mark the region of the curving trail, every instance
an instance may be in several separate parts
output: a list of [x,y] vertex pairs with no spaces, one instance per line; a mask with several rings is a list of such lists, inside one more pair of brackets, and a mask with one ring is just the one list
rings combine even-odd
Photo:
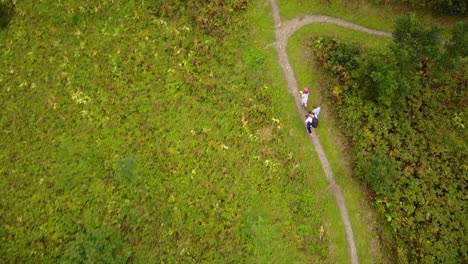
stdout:
[[[297,82],[295,78],[293,70],[290,64],[286,48],[289,37],[296,31],[306,25],[313,23],[331,23],[343,27],[374,35],[386,37],[393,37],[390,33],[374,30],[354,24],[341,19],[322,15],[310,15],[282,22],[276,0],[270,0],[271,8],[271,14],[274,20],[274,24],[276,37],[276,41],[274,45],[278,55],[278,62],[282,69],[286,79],[288,92],[296,98],[296,107],[300,116],[303,117],[306,113],[300,103],[300,98],[298,92]],[[310,137],[315,148],[329,184],[328,190],[330,190],[334,196],[341,215],[341,219],[344,225],[350,258],[350,262],[354,264],[359,263],[352,227],[350,222],[345,198],[340,187],[335,180],[330,165],[315,131],[310,135]]]

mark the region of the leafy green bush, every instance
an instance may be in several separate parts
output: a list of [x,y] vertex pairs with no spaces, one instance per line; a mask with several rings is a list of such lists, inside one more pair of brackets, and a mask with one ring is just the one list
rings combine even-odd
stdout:
[[128,248],[126,248],[125,243],[120,239],[118,231],[111,228],[99,227],[95,227],[86,230],[82,233],[77,234],[75,240],[69,243],[65,252],[61,259],[62,264],[63,263],[127,263],[130,256]]
[[384,104],[388,107],[395,106],[400,106],[404,101],[409,92],[410,88],[415,87],[408,83],[408,79],[401,78],[402,75],[407,75],[405,70],[399,67],[393,56],[386,53],[380,53],[365,57],[365,58],[361,63],[359,69],[353,72],[352,75],[364,90],[367,98],[376,102]]
[[363,159],[357,160],[356,167],[358,174],[362,176],[365,183],[372,189],[376,191],[379,195],[388,196],[392,196],[395,190],[395,183],[400,176],[400,169],[398,165],[393,159],[388,157],[381,151],[374,151],[369,154],[367,159]]
[[[460,23],[451,31],[451,41],[442,41],[442,29],[437,24],[427,31],[412,13],[398,19],[395,26],[394,39],[388,50],[376,52],[362,57],[358,60],[352,57],[351,62],[358,65],[351,69],[345,68],[346,72],[341,75],[351,75],[357,83],[365,92],[367,98],[393,108],[397,109],[405,103],[408,97],[419,92],[424,83],[433,79],[442,79],[446,78],[457,62],[467,54],[466,48],[460,46],[468,37],[466,23]],[[332,49],[334,54],[341,54],[343,49]],[[336,66],[337,63],[330,58],[329,62]],[[352,48],[356,45],[348,45]]]
[[8,26],[8,25],[14,14],[14,6],[12,1],[8,0],[1,0],[0,3],[0,29],[3,29]]
[[118,181],[123,184],[128,184],[134,181],[134,178],[137,176],[135,170],[138,164],[137,157],[136,159],[135,155],[129,155],[131,156],[122,159],[118,161],[117,165],[117,169],[115,174]]
[[350,78],[349,73],[354,70],[359,66],[358,61],[360,57],[361,53],[361,48],[357,45],[353,45],[349,43],[345,43],[339,40],[333,38],[327,37],[319,37],[315,42],[315,47],[322,50],[319,57],[319,61],[324,64],[335,75],[340,78],[341,82],[347,82]]
[[446,46],[446,51],[443,56],[441,60],[442,65],[446,68],[452,69],[458,65],[460,58],[468,57],[468,48],[466,44],[468,40],[468,22],[459,22],[453,27],[451,38]]

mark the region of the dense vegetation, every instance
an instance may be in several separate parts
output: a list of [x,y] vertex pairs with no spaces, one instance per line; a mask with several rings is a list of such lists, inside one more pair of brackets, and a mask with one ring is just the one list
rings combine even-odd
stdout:
[[466,14],[468,11],[468,2],[463,0],[374,0],[379,3],[383,3],[406,4],[411,6],[415,8],[419,8],[431,10],[439,13],[450,14]]
[[2,0],[1,2],[0,0],[0,29],[2,29],[6,27],[11,19],[14,13],[14,7],[13,3],[9,1],[7,2]]
[[357,177],[361,179],[373,190],[375,206],[389,224],[399,263],[468,263],[468,223],[467,219],[468,175],[467,171],[468,149],[466,122],[468,118],[468,77],[467,62],[468,23],[460,23],[454,26],[450,34],[444,34],[444,30],[438,25],[426,30],[414,15],[410,14],[397,20],[392,44],[384,49],[366,50],[356,43],[351,43],[328,37],[314,37],[308,42],[314,51],[317,65],[328,70],[337,80],[336,84],[322,91],[334,104],[335,112],[350,143]]
[[[0,188],[0,261],[6,263],[106,262],[110,263],[145,262],[244,262],[314,263],[330,261],[327,238],[323,232],[322,206],[316,199],[317,183],[310,182],[310,160],[302,157],[282,119],[281,85],[270,81],[265,65],[274,63],[252,40],[249,12],[257,2],[245,0],[132,1],[110,0],[14,1],[0,0]],[[467,165],[466,121],[467,117],[467,23],[455,26],[448,39],[440,26],[426,30],[411,15],[400,20],[396,26],[394,43],[384,50],[365,50],[358,45],[328,38],[316,38],[311,42],[320,66],[329,70],[340,81],[324,92],[336,107],[336,113],[352,147],[356,173],[374,192],[375,206],[389,223],[399,260],[403,263],[467,263]],[[444,12],[465,13],[467,4],[462,1],[402,1]]]
[[268,81],[264,66],[268,63],[264,51],[251,42],[248,11],[252,3],[245,0],[173,1],[78,1],[74,0],[48,1],[16,1],[14,15],[0,32],[0,223],[0,263],[85,263],[89,262],[110,263],[200,262],[221,263],[285,262],[315,263],[327,260],[327,238],[321,236],[321,207],[314,198],[315,183],[310,182],[309,159],[300,155],[280,117],[279,93],[283,88]]

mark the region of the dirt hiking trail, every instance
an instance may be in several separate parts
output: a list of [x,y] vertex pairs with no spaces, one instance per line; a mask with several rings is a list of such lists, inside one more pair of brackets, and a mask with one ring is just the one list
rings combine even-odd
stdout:
[[[289,37],[296,31],[306,25],[313,23],[331,23],[339,26],[374,35],[386,37],[392,37],[390,33],[374,30],[357,25],[338,18],[330,17],[322,15],[310,15],[292,19],[288,21],[282,22],[276,0],[270,0],[271,10],[271,14],[274,20],[274,24],[276,39],[274,45],[278,55],[278,62],[282,69],[286,79],[288,92],[295,97],[296,107],[301,118],[305,116],[306,112],[300,104],[300,98],[298,91],[297,82],[292,68],[290,64],[286,48]],[[325,154],[318,137],[314,131],[310,136],[312,142],[317,153],[329,185],[328,190],[334,195],[336,203],[340,211],[342,221],[344,225],[350,258],[350,263],[354,264],[358,264],[359,260],[356,247],[352,228],[349,217],[345,198],[340,187],[336,182],[328,160]]]

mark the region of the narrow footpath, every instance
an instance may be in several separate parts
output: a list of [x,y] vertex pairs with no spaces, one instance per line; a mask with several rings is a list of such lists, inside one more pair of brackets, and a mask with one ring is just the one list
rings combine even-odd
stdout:
[[[282,69],[286,79],[288,92],[295,97],[296,107],[301,119],[306,113],[300,103],[300,98],[298,92],[297,82],[292,68],[290,64],[286,48],[289,37],[299,29],[306,25],[313,23],[331,23],[339,26],[374,35],[386,37],[393,37],[390,33],[369,29],[346,21],[338,18],[331,17],[320,15],[310,15],[297,18],[288,21],[282,22],[276,0],[270,0],[271,8],[271,14],[274,20],[274,24],[276,37],[276,41],[274,45],[278,55],[278,62]],[[352,228],[345,199],[340,187],[336,182],[328,160],[317,136],[314,130],[310,137],[317,153],[329,185],[328,189],[334,196],[341,215],[341,219],[344,225],[350,258],[350,263],[354,264],[358,264],[359,260],[356,247]]]

